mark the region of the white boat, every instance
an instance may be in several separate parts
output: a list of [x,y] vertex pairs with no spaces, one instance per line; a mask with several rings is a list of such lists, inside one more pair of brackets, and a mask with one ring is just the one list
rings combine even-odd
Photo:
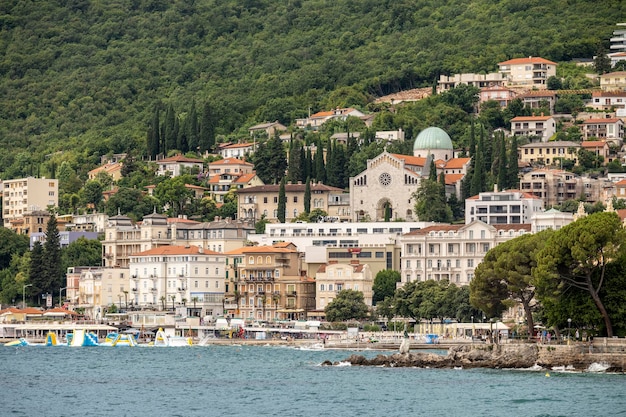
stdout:
[[159,329],[156,334],[155,339],[152,345],[156,347],[177,347],[192,346],[193,342],[191,337],[177,336],[172,336],[166,335],[162,328]]

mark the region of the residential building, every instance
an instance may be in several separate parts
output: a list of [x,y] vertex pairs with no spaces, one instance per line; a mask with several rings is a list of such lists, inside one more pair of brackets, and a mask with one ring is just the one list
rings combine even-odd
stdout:
[[[4,180],[2,183],[3,194],[2,203],[2,211],[4,223],[4,227],[15,230],[12,225],[16,220],[21,221],[26,213],[45,210],[49,207],[58,207],[58,179],[52,179],[27,177],[27,178]],[[23,227],[22,233],[26,233],[24,229],[29,229],[28,234],[31,228]]]
[[612,157],[611,150],[609,144],[606,140],[586,140],[581,143],[581,147],[586,150],[602,158],[602,165],[606,165],[607,163],[612,161]]
[[[242,188],[237,190],[239,212],[239,219],[257,221],[263,216],[271,222],[278,222],[278,201],[280,185],[262,185],[246,188]],[[299,183],[297,184],[288,183],[285,185],[286,205],[286,211],[285,216],[287,221],[297,218],[299,214],[304,213],[304,197],[306,184]],[[330,186],[320,183],[311,183],[310,187],[311,197],[310,208],[313,210],[318,208],[328,213],[330,208],[331,196],[344,193],[342,189]],[[340,207],[349,215],[349,205]]]
[[394,106],[403,102],[414,102],[428,97],[432,95],[432,87],[426,87],[424,88],[418,88],[406,90],[401,91],[380,97],[375,99],[375,103],[389,103]]
[[76,214],[58,216],[59,221],[64,218],[66,223],[65,226],[66,230],[79,231],[103,232],[106,224],[107,224],[109,216],[104,213],[97,213]]
[[514,190],[498,191],[497,190],[490,192],[483,192],[476,196],[471,197],[465,200],[465,223],[469,224],[477,220],[490,225],[507,224],[523,224],[530,223],[533,214],[543,212],[543,203],[541,199],[529,193],[518,190]]
[[254,224],[238,220],[233,220],[229,218],[215,218],[214,221],[201,223],[193,221],[183,222],[174,222],[175,219],[168,219],[169,233],[173,245],[192,245],[196,246],[220,253],[231,251],[244,246],[248,240],[248,236],[255,231]]
[[240,256],[241,262],[237,264],[238,276],[236,283],[237,289],[237,309],[242,317],[260,320],[298,320],[307,318],[307,312],[315,309],[315,280],[307,276],[302,267],[302,257],[293,244],[289,243],[283,243],[270,246],[257,246],[245,247],[225,254],[231,256]]
[[245,143],[227,144],[220,146],[219,153],[224,159],[233,158],[237,158],[239,159],[252,156],[255,152],[257,145],[253,142],[251,143]]
[[609,190],[614,188],[613,182],[605,178],[601,178],[597,179],[589,177],[582,177],[569,172],[557,169],[537,169],[522,175],[520,182],[520,189],[522,192],[529,193],[539,198],[543,201],[543,208],[548,208],[559,205],[569,200],[583,200],[589,202],[604,201],[612,192]]
[[532,57],[525,58],[517,58],[498,63],[499,69],[506,81],[506,85],[511,86],[545,89],[549,77],[556,76],[556,70],[557,64],[551,61],[538,57]]
[[532,216],[531,223],[531,232],[534,233],[540,232],[547,229],[558,230],[574,221],[574,217],[573,213],[566,212],[562,212],[553,208],[541,213],[536,213]]
[[464,225],[439,224],[405,234],[400,237],[399,242],[401,249],[401,282],[397,284],[399,288],[409,282],[432,280],[447,280],[458,285],[466,285],[470,283],[474,276],[475,269],[489,250],[501,243],[530,232],[531,224],[500,224],[490,225],[478,220],[474,220]]
[[615,183],[616,191],[615,196],[619,199],[626,199],[626,179],[623,179]]
[[592,98],[589,104],[593,109],[598,110],[613,111],[622,110],[626,110],[626,91],[592,91]]
[[[60,247],[65,249],[71,243],[81,238],[84,238],[90,240],[98,240],[98,232],[76,231],[69,231],[65,230],[63,231],[59,231]],[[36,241],[43,245],[46,241],[46,235],[45,231],[41,232],[32,232],[30,235],[30,248],[32,249]]]
[[617,71],[600,75],[600,86],[601,90],[609,92],[615,92],[622,91],[626,90],[626,71]]
[[81,268],[78,289],[78,298],[74,307],[83,309],[86,319],[97,320],[103,319],[109,307],[114,305],[119,309],[128,307],[133,300],[130,284],[129,272],[127,268]]
[[529,141],[534,142],[547,142],[556,132],[556,122],[554,118],[550,116],[518,116],[511,119],[511,136],[523,136],[528,137]]
[[224,173],[213,175],[208,181],[208,196],[212,198],[217,204],[221,204],[225,202],[225,197],[230,191],[234,189],[236,190],[244,188],[255,187],[264,185],[263,181],[257,176],[255,172],[243,174]]
[[620,147],[624,138],[624,121],[619,118],[591,118],[583,121],[582,126],[583,139],[586,141],[594,138],[610,142]]
[[610,39],[611,44],[610,49],[611,51],[620,52],[626,52],[626,23],[617,23],[618,28],[613,32],[613,36]]
[[92,180],[96,179],[101,172],[108,175],[115,181],[119,181],[122,177],[122,162],[111,162],[103,165],[92,170],[88,172],[88,179]]
[[203,316],[215,316],[223,314],[225,287],[225,255],[197,246],[189,245],[185,246],[168,246],[158,247],[131,255],[129,264],[131,288],[135,306],[175,310],[176,306],[192,303],[203,310]]
[[473,86],[480,89],[494,87],[502,87],[506,80],[503,76],[503,74],[498,72],[499,73],[479,74],[470,73],[454,74],[449,76],[445,75],[440,75],[437,85],[437,93],[440,94],[460,85],[466,85]]
[[566,159],[574,161],[575,164],[578,164],[578,151],[581,147],[580,143],[568,141],[551,141],[553,142],[529,143],[519,147],[519,158],[518,162],[529,164],[533,164],[554,165],[559,163],[560,159]]
[[247,129],[252,137],[253,136],[261,134],[269,138],[273,137],[277,133],[286,131],[287,127],[277,121],[273,122],[268,122],[260,124],[255,125]]
[[190,173],[195,174],[203,172],[203,160],[194,158],[189,158],[182,155],[177,155],[156,161],[158,166],[157,175],[168,175],[172,177],[176,177],[186,173]]
[[254,166],[253,164],[237,158],[233,157],[226,157],[226,158],[209,163],[207,172],[209,177],[219,174],[228,174],[237,175],[248,174],[254,172]]
[[334,119],[343,120],[350,116],[362,118],[365,114],[358,110],[353,108],[337,108],[329,111],[322,111],[309,116],[308,118],[300,119],[296,119],[296,127],[314,130],[318,130],[320,126],[324,124],[326,121]]
[[493,87],[489,87],[481,88],[480,94],[480,98],[479,102],[483,103],[487,101],[497,101],[501,108],[506,108],[514,98],[516,98],[517,94],[515,90],[500,86],[495,86]]
[[554,111],[554,107],[557,100],[557,92],[549,90],[532,90],[516,96],[521,99],[525,107],[532,109],[547,108],[551,115]]
[[363,293],[364,302],[368,307],[372,307],[373,289],[373,276],[368,264],[361,264],[358,259],[352,260],[348,263],[339,263],[335,260],[320,266],[315,275],[316,295],[316,302],[315,309],[318,316],[325,317],[324,311],[325,307],[332,302],[340,291],[345,290],[350,290],[359,291]]

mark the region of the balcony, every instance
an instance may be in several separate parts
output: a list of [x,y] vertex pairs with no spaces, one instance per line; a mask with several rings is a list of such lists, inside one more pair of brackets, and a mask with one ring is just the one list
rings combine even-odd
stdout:
[[153,292],[157,292],[157,288],[151,288],[150,291]]
[[297,291],[293,290],[295,291],[289,291],[287,292],[287,296],[293,297],[291,296],[297,296]]
[[131,274],[131,279],[136,279],[139,277],[135,274],[133,274],[132,276]]
[[138,290],[138,288],[132,288],[131,291],[133,292],[137,292]]
[[179,287],[181,288],[177,288],[177,291],[181,292],[185,292],[186,290],[186,288],[184,287]]

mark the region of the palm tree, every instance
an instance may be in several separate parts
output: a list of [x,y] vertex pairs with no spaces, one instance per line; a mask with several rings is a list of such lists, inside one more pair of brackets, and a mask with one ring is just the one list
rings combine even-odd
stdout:
[[160,300],[162,303],[162,310],[165,310],[165,305],[166,297],[161,295]]
[[192,297],[191,302],[192,300],[194,309],[196,308],[196,304],[199,300],[200,299],[196,296],[194,297]]
[[128,309],[128,292],[129,291],[125,290],[123,292],[125,299],[125,308]]
[[171,295],[170,297],[172,301],[172,309],[174,312],[175,308],[175,305],[174,305],[176,297],[175,295]]
[[265,319],[266,315],[265,313],[266,309],[266,305],[268,300],[267,296],[264,294],[261,298],[262,307],[263,315],[263,319]]
[[182,298],[181,301],[184,307],[185,306],[186,306],[187,299],[186,298]]

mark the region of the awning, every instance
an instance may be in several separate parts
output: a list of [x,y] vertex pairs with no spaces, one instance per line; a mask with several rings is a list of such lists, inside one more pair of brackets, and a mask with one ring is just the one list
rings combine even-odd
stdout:
[[282,310],[277,310],[277,312],[282,313],[297,313],[304,312],[304,309],[280,309]]

